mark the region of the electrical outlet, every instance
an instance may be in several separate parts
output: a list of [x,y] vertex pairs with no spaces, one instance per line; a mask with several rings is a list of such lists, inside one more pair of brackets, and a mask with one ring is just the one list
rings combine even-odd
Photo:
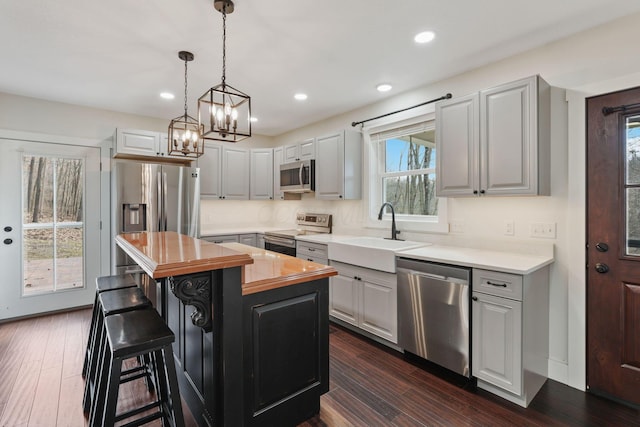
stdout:
[[549,238],[553,239],[556,238],[556,223],[532,223],[531,226],[531,233],[530,233],[532,237],[543,238]]
[[450,224],[450,232],[453,233],[464,233],[464,227],[465,229],[464,221],[460,220],[452,220]]
[[504,235],[513,236],[515,233],[515,224],[513,220],[508,220],[504,222]]

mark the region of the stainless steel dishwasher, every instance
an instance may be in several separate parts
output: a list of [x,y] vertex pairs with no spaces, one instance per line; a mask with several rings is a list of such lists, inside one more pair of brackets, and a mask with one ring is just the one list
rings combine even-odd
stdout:
[[406,351],[417,355],[466,377],[470,377],[469,358],[470,341],[469,336],[470,319],[469,314],[469,285],[471,268],[446,265],[398,257],[397,262],[398,324],[398,345]]

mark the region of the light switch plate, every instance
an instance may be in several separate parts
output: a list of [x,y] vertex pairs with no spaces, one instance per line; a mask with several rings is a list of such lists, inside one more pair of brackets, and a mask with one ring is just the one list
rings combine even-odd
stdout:
[[556,238],[556,223],[531,223],[531,231],[530,235],[533,237],[542,238],[549,238],[553,239]]
[[450,223],[450,232],[453,233],[464,233],[465,225],[463,220],[452,220]]
[[514,220],[506,220],[504,223],[504,235],[511,236],[515,235],[515,224]]

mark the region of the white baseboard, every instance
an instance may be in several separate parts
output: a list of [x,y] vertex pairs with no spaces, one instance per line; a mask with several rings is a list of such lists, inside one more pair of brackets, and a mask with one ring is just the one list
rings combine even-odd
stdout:
[[566,363],[551,359],[548,359],[548,377],[556,381],[569,385],[568,376],[568,366]]

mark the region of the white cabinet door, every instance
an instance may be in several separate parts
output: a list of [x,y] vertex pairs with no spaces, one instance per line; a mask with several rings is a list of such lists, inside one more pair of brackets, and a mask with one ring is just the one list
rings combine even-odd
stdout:
[[222,171],[223,175],[222,180],[222,196],[224,199],[239,200],[245,200],[249,199],[250,175],[250,159],[249,150],[224,146],[223,149]]
[[160,150],[160,135],[158,132],[139,130],[117,129],[116,134],[116,156],[120,154],[129,155],[155,157],[161,155]]
[[283,147],[284,157],[284,163],[292,162],[297,161],[298,157],[299,144],[294,144],[292,145],[288,145]]
[[314,159],[316,156],[316,150],[315,139],[311,138],[303,141],[298,144],[298,160],[305,160]]
[[265,249],[265,245],[264,234],[260,233],[257,233],[256,236],[256,247],[261,249]]
[[200,169],[200,176],[201,196],[205,198],[222,198],[222,145],[210,143],[205,143],[204,149],[204,153],[198,160],[198,165]]
[[361,312],[360,327],[365,330],[394,343],[397,343],[397,296],[396,287],[390,284],[374,283],[367,281],[362,281],[360,312]]
[[474,376],[518,395],[522,394],[522,302],[475,292],[473,293],[472,322],[472,370]]
[[344,140],[342,134],[336,134],[316,139],[317,143],[316,147],[317,151],[316,166],[316,199],[329,199],[333,200],[343,198],[344,192]]
[[254,233],[250,233],[248,234],[242,234],[238,235],[238,241],[239,243],[251,246],[256,247],[256,234]]
[[329,315],[348,323],[357,326],[359,321],[358,312],[358,300],[359,282],[355,279],[351,277],[340,275],[330,277]]
[[280,166],[283,162],[284,158],[284,147],[278,147],[273,150],[273,198],[277,200],[284,200],[284,193],[280,189]]
[[314,159],[316,154],[315,147],[315,138],[311,138],[294,144],[288,145],[283,147],[284,151],[284,163],[297,161],[302,160]]
[[225,243],[230,242],[237,243],[239,242],[238,235],[217,235],[213,236],[204,236],[200,238],[202,239],[209,242],[218,244],[221,243]]
[[316,148],[315,173],[316,183],[315,198],[320,199],[331,200],[360,199],[362,192],[362,135],[355,131],[347,130],[316,139]]
[[436,134],[437,168],[436,193],[438,197],[456,196],[477,194],[479,186],[479,163],[478,159],[479,141],[479,99],[477,93],[468,96],[444,101],[436,104]]
[[480,188],[488,194],[537,194],[537,188],[537,148],[537,78],[533,77],[480,92],[480,167],[481,173]]
[[273,182],[274,174],[273,163],[273,149],[269,148],[262,148],[258,149],[251,149],[250,153],[251,157],[250,165],[250,199],[255,200],[269,200],[273,199],[273,191],[274,187]]

